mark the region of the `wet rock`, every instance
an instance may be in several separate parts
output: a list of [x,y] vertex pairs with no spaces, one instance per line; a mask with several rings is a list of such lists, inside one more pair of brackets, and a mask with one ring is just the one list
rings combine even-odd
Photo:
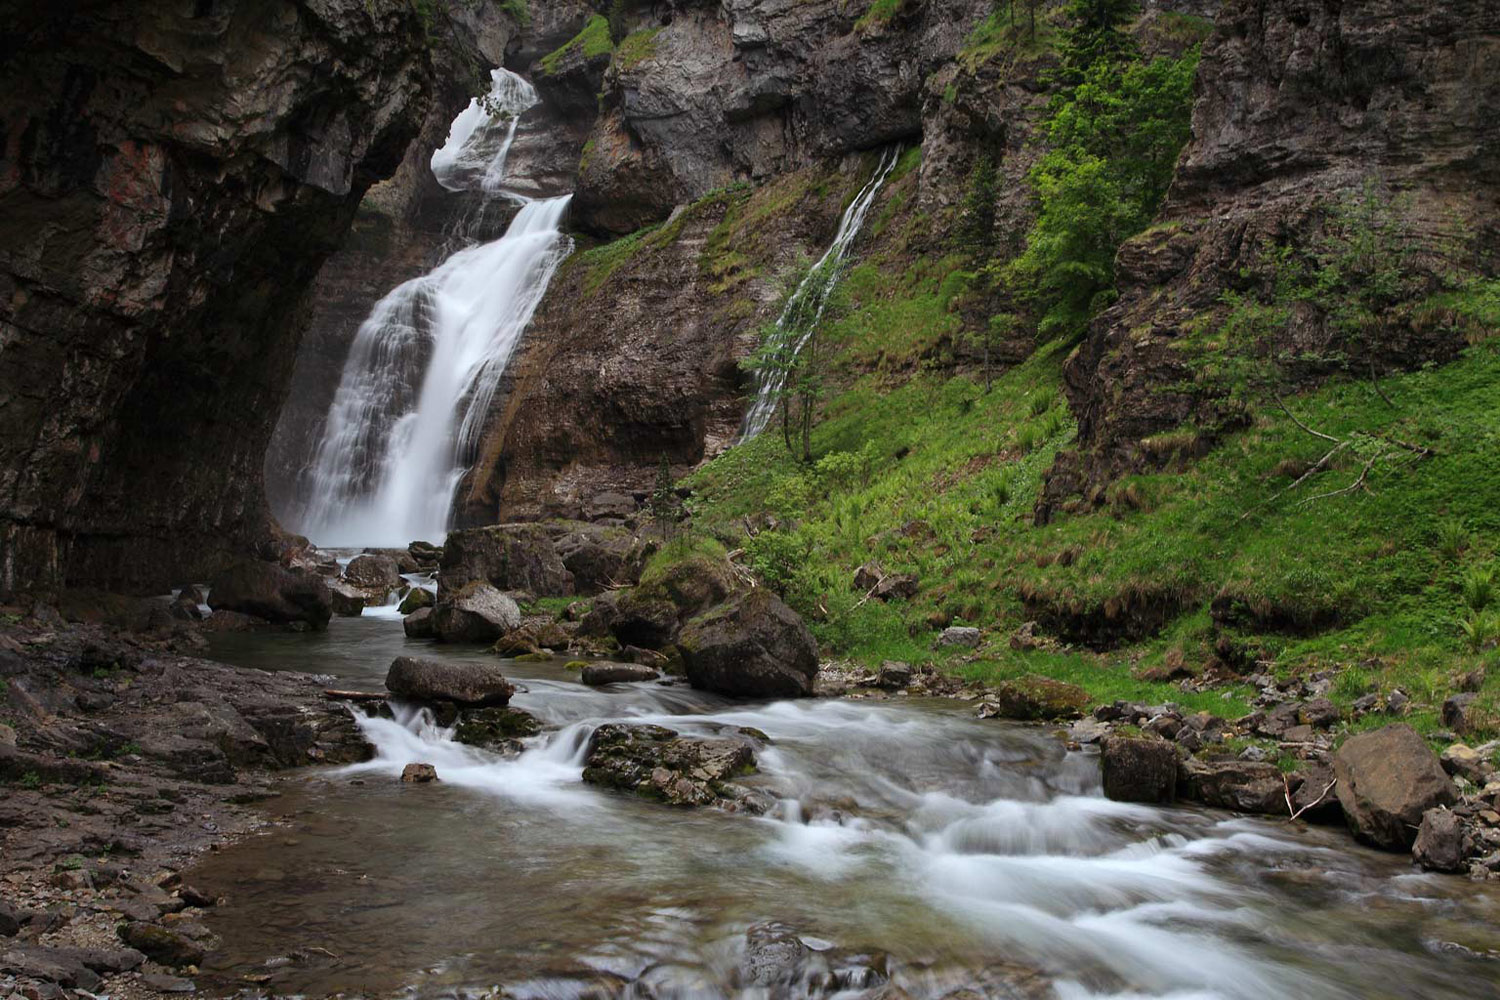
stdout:
[[1329,764],[1306,762],[1295,771],[1289,782],[1292,789],[1292,807],[1302,820],[1312,823],[1343,823],[1342,809],[1335,793],[1336,781],[1333,769]]
[[467,745],[495,749],[508,747],[512,741],[533,736],[543,729],[540,719],[523,710],[506,706],[462,711],[455,727],[453,737],[456,741]]
[[502,591],[525,591],[541,597],[565,596],[573,592],[573,579],[563,564],[545,525],[527,523],[496,525],[450,532],[446,540],[439,572],[439,605],[447,601],[449,592],[481,582]]
[[581,670],[581,683],[592,686],[599,686],[609,684],[647,681],[656,679],[659,675],[655,669],[644,665],[604,662],[589,663]]
[[1446,808],[1434,808],[1424,811],[1412,848],[1413,859],[1424,868],[1444,872],[1457,872],[1467,868],[1467,858],[1470,852],[1470,843],[1464,823],[1456,813]]
[[492,642],[521,625],[522,617],[517,603],[488,583],[474,581],[457,590],[443,594],[433,609],[431,621],[434,633],[440,640],[450,642]]
[[328,585],[319,575],[303,570],[290,570],[273,563],[257,560],[242,560],[214,578],[210,588],[209,603],[213,609],[235,611],[277,623],[306,622],[317,628],[325,628],[332,615],[332,603]]
[[631,792],[674,805],[704,805],[744,799],[744,791],[731,785],[732,779],[755,770],[755,755],[749,739],[684,737],[662,726],[612,723],[597,727],[590,739],[583,777],[584,782]]
[[342,617],[360,617],[364,609],[371,601],[369,595],[364,591],[341,580],[333,580],[328,586],[333,613]]
[[182,621],[190,621],[194,622],[201,621],[204,617],[199,601],[190,596],[185,596],[174,599],[169,606],[169,612],[173,618]]
[[1290,815],[1286,806],[1287,781],[1277,766],[1271,763],[1254,763],[1235,759],[1206,761],[1191,757],[1181,763],[1178,772],[1178,793],[1183,798],[1216,807],[1251,813]]
[[402,783],[428,783],[437,781],[438,777],[435,767],[428,763],[414,762],[408,764],[404,767],[400,777]]
[[409,615],[420,609],[433,607],[435,600],[431,592],[421,587],[413,587],[402,600],[398,608],[399,613],[404,616]]
[[190,980],[183,978],[160,973],[146,973],[141,976],[141,982],[150,989],[165,993],[187,993],[196,992],[196,984]]
[[1425,741],[1408,725],[1393,724],[1348,738],[1333,757],[1338,782],[1336,791],[1351,831],[1360,839],[1385,849],[1404,850],[1410,849],[1426,810],[1455,803],[1455,788]]
[[1171,743],[1158,739],[1112,735],[1101,740],[1101,760],[1104,794],[1112,800],[1129,802],[1169,803],[1175,800],[1178,772],[1177,750]]
[[769,922],[751,926],[746,933],[746,948],[738,970],[738,984],[742,989],[783,990],[799,983],[811,952],[792,927],[781,923]]
[[694,687],[732,696],[759,698],[794,697],[809,695],[818,666],[818,646],[802,618],[767,590],[760,588],[740,593],[683,626],[677,641],[688,680]]
[[396,560],[388,555],[370,554],[362,554],[352,559],[346,567],[342,575],[343,579],[352,586],[367,590],[385,592],[395,588],[401,584],[400,569]]
[[154,961],[170,967],[177,967],[200,964],[206,953],[204,946],[183,933],[156,924],[135,921],[124,924],[119,930],[119,935],[124,942]]
[[881,665],[876,678],[876,686],[886,690],[898,690],[903,689],[910,685],[913,675],[912,667],[907,663],[896,661],[884,661]]
[[941,632],[935,644],[937,648],[977,648],[981,641],[981,633],[978,628],[966,626],[950,626]]
[[432,620],[433,616],[433,609],[424,607],[406,615],[403,619],[403,631],[408,638],[423,639],[436,637],[436,631]]
[[1453,694],[1444,701],[1441,710],[1441,721],[1444,726],[1461,735],[1468,733],[1472,725],[1470,717],[1473,711],[1473,704],[1477,698],[1476,694],[1469,692]]
[[396,696],[422,702],[447,701],[462,706],[505,705],[515,690],[496,666],[484,663],[458,663],[398,656],[391,664],[385,682],[387,689]]
[[21,927],[21,911],[8,901],[0,899],[0,937],[10,937],[16,935]]
[[1028,675],[1019,679],[1003,682],[992,690],[985,703],[994,709],[988,714],[981,710],[981,717],[997,716],[1003,718],[1040,721],[1076,718],[1082,715],[1091,700],[1087,692],[1079,686],[1035,675]]

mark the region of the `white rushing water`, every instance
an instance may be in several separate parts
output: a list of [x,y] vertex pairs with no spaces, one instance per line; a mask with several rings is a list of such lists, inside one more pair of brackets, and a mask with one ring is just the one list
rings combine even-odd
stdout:
[[874,174],[845,210],[832,243],[789,296],[765,349],[781,357],[783,363],[764,369],[758,374],[755,399],[743,420],[739,440],[745,441],[760,435],[777,411],[778,398],[786,384],[792,361],[799,355],[821,319],[832,291],[842,276],[844,263],[851,245],[861,230],[868,210],[900,156],[900,147],[893,147],[884,154]]
[[507,198],[522,205],[502,239],[458,250],[430,273],[399,285],[376,304],[355,337],[310,472],[310,499],[300,530],[322,546],[371,545],[402,546],[415,539],[440,541],[445,535],[454,492],[471,459],[494,393],[509,360],[557,268],[572,246],[560,230],[571,196],[530,201],[504,191],[504,165],[522,113],[537,102],[536,92],[524,78],[496,69],[488,98],[474,101],[454,120],[447,143],[432,156],[433,174],[448,188],[483,192],[475,211],[483,212],[492,199]]

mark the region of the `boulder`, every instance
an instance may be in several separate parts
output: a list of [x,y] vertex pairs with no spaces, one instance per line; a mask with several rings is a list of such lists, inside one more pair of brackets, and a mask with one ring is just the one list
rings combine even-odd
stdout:
[[444,552],[444,548],[425,541],[412,541],[407,548],[408,554],[420,568],[435,568],[440,562]]
[[1447,872],[1457,872],[1467,867],[1466,861],[1470,852],[1468,835],[1462,820],[1457,814],[1446,808],[1433,808],[1424,812],[1418,831],[1412,846],[1413,859],[1425,869]]
[[[591,615],[608,616],[607,631],[622,644],[655,649],[671,644],[680,625],[681,615],[678,607],[667,598],[639,590],[622,593],[614,601],[600,605],[597,601],[595,611]],[[586,616],[584,629],[589,628]]]
[[1440,763],[1448,774],[1462,777],[1480,787],[1484,786],[1495,771],[1495,766],[1484,754],[1464,744],[1458,743],[1446,747],[1441,754]]
[[737,984],[742,988],[775,995],[791,995],[802,981],[805,967],[812,953],[793,928],[782,923],[768,922],[752,926],[745,932],[746,947],[738,969]]
[[600,525],[582,526],[559,537],[553,543],[566,570],[572,574],[574,592],[581,595],[595,595],[611,587],[629,586],[638,582],[649,550],[631,533],[622,529]]
[[1251,813],[1289,816],[1286,799],[1289,781],[1274,763],[1233,759],[1204,761],[1196,758],[1189,758],[1181,763],[1178,772],[1178,791],[1182,798],[1215,807]]
[[403,616],[408,615],[420,609],[433,606],[435,600],[431,592],[420,587],[413,587],[402,600],[398,609]]
[[1452,695],[1443,702],[1441,709],[1441,721],[1443,726],[1460,735],[1467,734],[1472,727],[1473,704],[1477,698],[1476,693],[1464,692]]
[[966,626],[949,626],[941,632],[935,644],[937,648],[977,648],[981,641],[981,633],[978,628]]
[[1350,828],[1357,838],[1382,848],[1405,851],[1412,846],[1426,810],[1454,804],[1457,792],[1435,755],[1420,736],[1407,724],[1393,724],[1348,738],[1334,756],[1337,795]]
[[1154,803],[1169,803],[1175,800],[1178,764],[1177,750],[1173,744],[1160,739],[1112,735],[1101,740],[1101,758],[1103,789],[1106,796],[1116,801]]
[[581,680],[584,685],[597,686],[615,683],[650,681],[659,677],[658,671],[650,667],[634,664],[603,662],[587,664],[581,671]]
[[426,639],[435,638],[436,634],[432,620],[433,612],[431,608],[421,608],[416,611],[406,615],[403,619],[403,629],[406,637],[416,639]]
[[342,580],[332,580],[328,585],[333,613],[342,617],[357,617],[362,615],[363,610],[370,601],[369,595],[361,589],[353,586]]
[[484,663],[459,663],[399,656],[391,664],[384,684],[393,695],[421,702],[443,701],[472,706],[506,705],[514,691],[497,666]]
[[638,505],[633,496],[615,492],[605,492],[596,495],[583,506],[582,512],[585,520],[593,522],[606,519],[623,520],[632,516],[638,511]]
[[463,711],[454,729],[453,740],[464,744],[489,749],[498,749],[506,746],[512,741],[535,735],[543,729],[541,721],[529,713],[514,707],[505,706],[483,708]]
[[767,590],[761,588],[741,593],[686,624],[676,640],[688,678],[693,687],[733,696],[765,698],[794,697],[810,694],[818,665],[818,649],[815,639],[799,616]]
[[141,921],[132,921],[121,926],[118,933],[124,942],[150,959],[163,965],[171,967],[201,964],[206,953],[205,947],[177,930]]
[[748,739],[683,737],[675,731],[660,726],[611,723],[597,727],[590,739],[583,777],[584,782],[618,789],[675,805],[705,805],[723,801],[748,802],[744,791],[730,785],[731,779],[755,771],[755,753]]
[[855,572],[852,582],[852,588],[860,593],[868,592],[876,588],[885,575],[884,571],[878,562],[872,560],[861,565]]
[[257,560],[241,560],[215,577],[210,586],[209,603],[212,609],[235,611],[276,623],[306,622],[319,629],[324,628],[332,616],[332,600],[328,586],[322,577],[309,571],[288,569],[274,563]]
[[438,780],[436,769],[431,763],[414,762],[406,765],[401,773],[400,780],[404,783],[430,783]]
[[521,625],[522,617],[516,602],[489,584],[481,581],[475,581],[441,597],[432,610],[432,627],[437,638],[449,642],[492,642]]
[[874,596],[882,601],[901,600],[908,600],[917,595],[919,587],[919,579],[915,575],[907,574],[890,574],[880,581],[874,588]]
[[1035,675],[1028,675],[1019,679],[1003,682],[993,690],[986,700],[994,709],[991,715],[1013,719],[1043,721],[1081,717],[1091,698],[1084,689],[1075,685]]
[[498,525],[454,531],[447,537],[438,575],[440,604],[452,592],[474,582],[482,582],[504,591],[525,591],[540,597],[566,596],[574,591],[572,578],[560,559],[547,529],[538,523]]
[[907,687],[911,682],[913,675],[912,667],[907,663],[896,661],[884,661],[881,665],[876,678],[876,686],[886,690],[898,690]]
[[400,585],[401,581],[399,566],[396,560],[390,556],[378,554],[362,554],[352,559],[343,572],[342,577],[346,582],[361,589],[383,594]]

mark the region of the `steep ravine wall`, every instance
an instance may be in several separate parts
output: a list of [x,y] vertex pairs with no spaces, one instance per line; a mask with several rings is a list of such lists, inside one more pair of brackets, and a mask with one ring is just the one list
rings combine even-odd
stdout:
[[0,4],[0,409],[0,593],[69,583],[158,590],[184,577],[204,577],[233,553],[254,548],[272,537],[262,489],[261,463],[296,351],[307,284],[345,229],[366,187],[395,169],[428,108],[432,74],[421,17],[402,0],[346,4],[318,0],[209,3]]

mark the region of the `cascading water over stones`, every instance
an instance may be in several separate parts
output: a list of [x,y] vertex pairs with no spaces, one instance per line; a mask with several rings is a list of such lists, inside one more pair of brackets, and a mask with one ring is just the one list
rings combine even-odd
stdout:
[[428,274],[399,285],[376,304],[356,335],[309,471],[309,502],[298,527],[322,545],[402,545],[414,538],[435,539],[445,535],[453,492],[466,467],[485,413],[510,357],[572,241],[559,232],[571,195],[531,201],[504,190],[504,166],[521,114],[538,102],[536,92],[526,80],[503,69],[492,72],[493,88],[456,117],[446,144],[432,155],[433,176],[450,191],[482,191],[479,213],[500,198],[522,204],[502,239],[459,250]]

